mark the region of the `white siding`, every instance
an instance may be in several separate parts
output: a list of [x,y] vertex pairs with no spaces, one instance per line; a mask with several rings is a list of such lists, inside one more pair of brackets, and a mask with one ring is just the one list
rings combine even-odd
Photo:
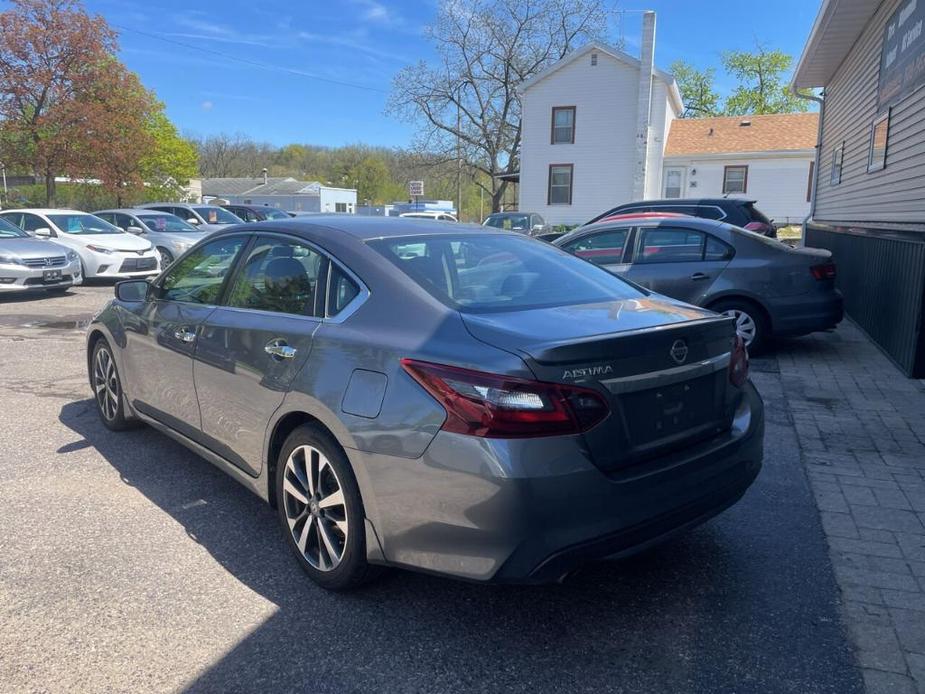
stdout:
[[674,108],[670,105],[669,86],[661,80],[655,79],[653,86],[653,95],[650,119],[651,124],[646,176],[646,186],[645,199],[660,198],[663,173],[663,158],[671,122],[675,119]]
[[[576,224],[584,222],[608,208],[632,200],[633,166],[635,155],[636,102],[638,94],[638,69],[599,51],[597,65],[592,67],[590,53],[583,55],[530,87],[523,95],[523,123],[519,201],[519,210],[540,213],[550,224]],[[546,203],[549,164],[573,164],[572,205],[551,205]],[[576,106],[575,144],[551,144],[551,115],[553,106]],[[664,147],[665,134],[660,126],[664,121],[666,89],[657,77],[655,84],[662,88],[653,93],[653,111],[659,118],[653,130],[653,140],[658,137],[658,147]]]
[[[677,157],[665,158],[664,167],[680,166],[686,169],[684,179],[683,198],[723,197],[723,179],[725,166],[742,165],[748,166],[747,190],[745,194],[729,196],[755,200],[757,208],[778,223],[801,223],[809,213],[810,203],[806,200],[810,165],[813,160],[812,151],[799,156],[762,157],[758,158],[717,158]],[[659,190],[654,197],[662,197],[663,190]]]

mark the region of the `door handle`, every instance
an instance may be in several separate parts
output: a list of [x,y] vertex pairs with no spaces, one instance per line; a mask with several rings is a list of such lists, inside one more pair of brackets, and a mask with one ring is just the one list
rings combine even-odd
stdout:
[[709,279],[709,275],[701,272],[694,272],[690,277],[691,280],[704,280]]
[[274,357],[284,359],[291,359],[295,357],[297,353],[297,349],[288,345],[284,339],[279,338],[270,341],[265,347],[265,352]]
[[193,342],[196,338],[195,332],[191,332],[188,328],[184,327],[177,329],[174,333],[174,337],[181,342],[189,344]]

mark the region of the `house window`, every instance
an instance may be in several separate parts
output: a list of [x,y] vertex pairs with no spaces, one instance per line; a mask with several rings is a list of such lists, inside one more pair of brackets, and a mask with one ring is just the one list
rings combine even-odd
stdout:
[[335,213],[347,213],[347,203],[341,202],[335,202]]
[[684,168],[665,168],[664,198],[673,199],[682,198],[682,189]]
[[747,182],[748,166],[724,166],[723,190],[723,194],[727,194],[746,193],[747,187]]
[[844,148],[844,141],[833,151],[832,160],[830,181],[832,185],[837,185],[841,183],[842,175],[843,158]]
[[810,162],[809,170],[807,186],[806,199],[807,202],[811,202],[812,197],[813,183],[815,161]]
[[576,110],[574,106],[568,107],[554,107],[552,110],[552,123],[551,144],[572,144],[575,140],[575,116]]
[[890,118],[890,109],[886,113],[873,122],[871,133],[871,139],[867,172],[872,172],[881,170],[885,168],[887,152]]
[[548,205],[562,204],[567,205],[571,204],[572,196],[573,164],[554,164],[549,166],[548,189]]

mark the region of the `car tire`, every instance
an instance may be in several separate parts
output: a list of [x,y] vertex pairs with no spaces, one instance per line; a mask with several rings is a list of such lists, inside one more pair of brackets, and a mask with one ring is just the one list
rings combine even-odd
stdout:
[[368,564],[366,557],[365,516],[362,500],[353,471],[343,450],[329,433],[317,425],[307,424],[297,427],[285,440],[276,466],[275,485],[278,515],[286,541],[300,565],[313,581],[323,588],[334,591],[347,590],[362,585],[378,575],[380,568]]
[[161,247],[157,247],[156,252],[159,257],[160,267],[161,270],[164,270],[168,267],[174,262],[174,258],[171,252],[166,249]]
[[91,355],[90,372],[91,385],[98,413],[104,425],[112,431],[121,431],[131,428],[135,425],[135,421],[126,418],[121,380],[111,347],[105,339],[101,338],[95,342]]
[[737,299],[727,299],[716,302],[709,307],[713,311],[727,315],[735,319],[737,334],[743,338],[750,353],[756,354],[765,348],[770,338],[770,324],[762,308],[751,302]]

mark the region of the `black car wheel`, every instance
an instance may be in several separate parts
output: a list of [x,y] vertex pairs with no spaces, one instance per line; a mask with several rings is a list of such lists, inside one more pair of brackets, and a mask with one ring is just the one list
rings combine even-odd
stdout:
[[343,450],[327,432],[315,425],[302,425],[293,431],[285,441],[277,465],[275,485],[279,519],[287,542],[302,567],[317,584],[329,590],[343,590],[355,587],[371,579],[379,571],[366,562],[365,515],[356,479]]
[[711,310],[731,317],[735,320],[737,333],[743,340],[749,351],[753,353],[758,353],[766,346],[770,330],[769,322],[762,309],[750,302],[734,299],[720,301],[710,306]]
[[105,339],[99,339],[94,345],[91,364],[91,384],[93,389],[98,412],[105,426],[114,431],[120,431],[130,428],[134,422],[126,418],[125,414],[121,382],[111,349]]

